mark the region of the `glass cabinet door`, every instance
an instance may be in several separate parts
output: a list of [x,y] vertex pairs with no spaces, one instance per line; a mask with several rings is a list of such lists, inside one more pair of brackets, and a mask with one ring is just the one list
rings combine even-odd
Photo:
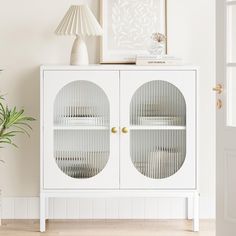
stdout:
[[46,72],[44,76],[44,145],[44,186],[47,188],[106,188],[115,188],[119,186],[119,134],[110,132],[113,126],[118,129],[119,123],[119,110],[116,109],[119,107],[119,78],[117,72],[69,71],[55,72]]
[[[194,134],[195,129],[194,125],[195,119],[194,113],[195,101],[195,80],[194,73],[182,74],[169,72],[162,73],[160,72],[123,72],[121,79],[121,90],[122,94],[121,99],[125,98],[121,103],[123,105],[126,99],[126,106],[121,108],[121,124],[122,128],[121,147],[121,174],[121,187],[133,188],[170,188],[174,187],[174,183],[179,185],[175,185],[176,188],[185,186],[184,178],[189,178],[192,180],[186,184],[194,186],[194,167],[195,159],[194,150],[190,150],[187,157],[187,145],[195,141],[194,137],[187,141],[187,137],[186,133],[189,132],[189,137],[191,137],[190,133]],[[192,90],[192,97],[188,90],[186,89]],[[188,167],[193,169],[184,171]],[[126,169],[125,173],[122,168]]]
[[80,179],[93,177],[100,173],[104,168],[108,161],[110,153],[110,131],[109,127],[110,119],[110,107],[108,98],[102,89],[94,83],[86,81],[74,81],[62,88],[57,95],[54,104],[54,157],[57,164],[61,171],[70,177]]
[[186,104],[183,96],[179,89],[172,84],[165,81],[157,80],[155,81],[147,82],[138,89],[133,96],[130,105],[130,154],[133,164],[140,173],[147,177],[155,179],[161,179],[169,177],[176,173],[180,169],[184,162],[186,154]]

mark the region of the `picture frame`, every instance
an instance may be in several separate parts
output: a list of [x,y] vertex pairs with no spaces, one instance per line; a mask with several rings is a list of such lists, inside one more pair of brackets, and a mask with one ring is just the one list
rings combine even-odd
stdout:
[[[148,54],[148,45],[151,39],[152,34],[158,32],[164,34],[167,38],[167,0],[131,0],[133,1],[125,0],[100,0],[100,22],[103,29],[103,35],[101,39],[100,64],[127,64],[131,64],[135,63],[136,55],[144,55]],[[167,41],[165,51],[167,52]]]

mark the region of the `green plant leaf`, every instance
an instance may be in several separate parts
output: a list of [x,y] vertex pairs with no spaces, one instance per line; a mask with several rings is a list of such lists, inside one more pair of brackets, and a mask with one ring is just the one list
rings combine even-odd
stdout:
[[[17,147],[17,146],[12,140],[15,136],[21,133],[26,135],[29,136],[29,134],[28,130],[32,130],[32,127],[28,123],[36,120],[32,117],[26,116],[24,114],[24,109],[17,110],[17,109],[18,108],[14,107],[10,110],[8,106],[3,104],[3,102],[5,102],[4,98],[1,94],[0,97],[0,144],[9,144],[14,146]],[[0,148],[2,147],[1,145]]]

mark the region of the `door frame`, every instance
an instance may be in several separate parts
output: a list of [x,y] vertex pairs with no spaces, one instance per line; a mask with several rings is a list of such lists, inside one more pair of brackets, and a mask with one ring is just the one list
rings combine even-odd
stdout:
[[232,169],[236,162],[236,150],[235,146],[236,128],[228,123],[230,119],[228,111],[229,100],[228,99],[229,92],[228,69],[232,67],[236,68],[236,62],[230,61],[227,54],[228,46],[228,33],[227,29],[229,21],[227,12],[228,10],[228,6],[234,5],[236,9],[236,1],[218,0],[216,2],[216,76],[216,84],[221,84],[223,89],[221,92],[216,94],[216,98],[219,106],[219,98],[222,103],[222,107],[218,107],[216,110],[216,127],[215,125],[216,133],[216,235],[227,235],[231,236],[236,234],[236,229],[235,202],[234,204],[235,193],[230,190],[235,188],[234,187],[236,177],[235,172],[235,168]]

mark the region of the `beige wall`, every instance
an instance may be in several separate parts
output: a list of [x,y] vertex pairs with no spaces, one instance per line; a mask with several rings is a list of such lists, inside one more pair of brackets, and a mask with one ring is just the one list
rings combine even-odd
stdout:
[[[7,162],[1,170],[2,179],[1,180],[5,196],[38,196],[39,192],[39,64],[64,64],[68,63],[72,41],[72,37],[59,37],[52,34],[67,9],[71,4],[88,3],[95,14],[99,17],[99,0],[78,1],[66,0],[6,0],[0,0],[0,66],[5,70],[0,79],[0,92],[6,94],[10,105],[23,106],[28,113],[38,119],[33,125],[34,129],[30,139],[22,136],[17,139],[20,149],[9,148],[0,150],[0,154]],[[168,0],[168,29],[169,53],[180,57],[200,67],[199,88],[199,149],[200,171],[200,187],[202,199],[201,204],[202,209],[208,208],[208,214],[212,216],[214,212],[215,171],[214,148],[214,99],[211,89],[214,83],[214,56],[215,52],[214,37],[214,0]],[[99,44],[96,39],[92,38],[88,40],[90,59],[92,63],[97,63],[99,59]]]

